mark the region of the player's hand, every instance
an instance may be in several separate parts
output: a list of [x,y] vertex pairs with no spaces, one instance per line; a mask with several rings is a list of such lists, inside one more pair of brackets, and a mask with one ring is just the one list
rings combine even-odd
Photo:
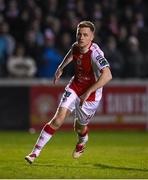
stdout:
[[58,68],[55,73],[54,80],[54,84],[56,84],[56,83],[60,78],[63,72],[64,71],[60,68]]
[[80,107],[82,107],[83,103],[88,99],[91,93],[90,91],[86,91],[80,98]]

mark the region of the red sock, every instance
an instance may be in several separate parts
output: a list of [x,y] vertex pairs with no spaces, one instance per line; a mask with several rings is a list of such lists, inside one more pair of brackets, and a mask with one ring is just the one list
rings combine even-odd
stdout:
[[53,135],[54,134],[56,130],[52,128],[49,124],[46,124],[43,129],[45,132],[51,135]]
[[88,127],[84,132],[80,133],[77,134],[81,137],[87,136],[85,135],[88,134]]

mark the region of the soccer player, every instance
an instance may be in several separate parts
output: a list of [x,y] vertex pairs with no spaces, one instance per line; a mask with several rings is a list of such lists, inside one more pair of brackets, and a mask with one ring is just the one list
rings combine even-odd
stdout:
[[39,155],[41,151],[46,144],[51,138],[55,132],[63,123],[66,117],[75,110],[74,127],[78,137],[78,141],[75,148],[73,152],[73,158],[79,158],[82,154],[88,140],[88,128],[87,126],[90,121],[94,115],[99,105],[102,95],[102,87],[106,84],[112,79],[112,75],[110,69],[108,61],[105,59],[104,54],[97,44],[93,42],[95,31],[95,27],[93,23],[89,21],[81,21],[77,26],[76,38],[76,42],[74,43],[69,51],[64,58],[62,62],[57,69],[55,73],[54,82],[55,83],[58,81],[62,74],[65,66],[74,60],[75,74],[70,81],[66,87],[56,112],[53,118],[44,126],[36,143],[31,153],[24,158],[31,164]]

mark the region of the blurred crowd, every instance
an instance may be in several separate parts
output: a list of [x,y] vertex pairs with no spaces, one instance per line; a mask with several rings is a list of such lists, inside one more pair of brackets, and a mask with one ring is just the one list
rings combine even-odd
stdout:
[[[95,41],[99,44],[111,66],[111,70],[114,78],[148,78],[148,48],[147,44],[148,40],[148,4],[146,0],[0,0],[0,78],[14,77],[15,78],[52,78],[57,67],[71,46],[71,44],[75,42],[75,32],[77,24],[82,20],[91,20],[96,25],[96,36]],[[63,76],[63,78],[67,78],[73,76],[73,65],[71,62],[65,69]]]

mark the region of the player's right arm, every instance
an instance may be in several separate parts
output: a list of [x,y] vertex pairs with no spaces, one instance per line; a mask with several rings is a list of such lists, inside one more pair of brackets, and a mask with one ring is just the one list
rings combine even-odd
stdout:
[[63,72],[64,67],[66,67],[73,59],[72,50],[70,49],[69,51],[65,56],[63,60],[59,66],[58,67],[55,73],[54,80],[54,84],[58,81],[61,76]]

